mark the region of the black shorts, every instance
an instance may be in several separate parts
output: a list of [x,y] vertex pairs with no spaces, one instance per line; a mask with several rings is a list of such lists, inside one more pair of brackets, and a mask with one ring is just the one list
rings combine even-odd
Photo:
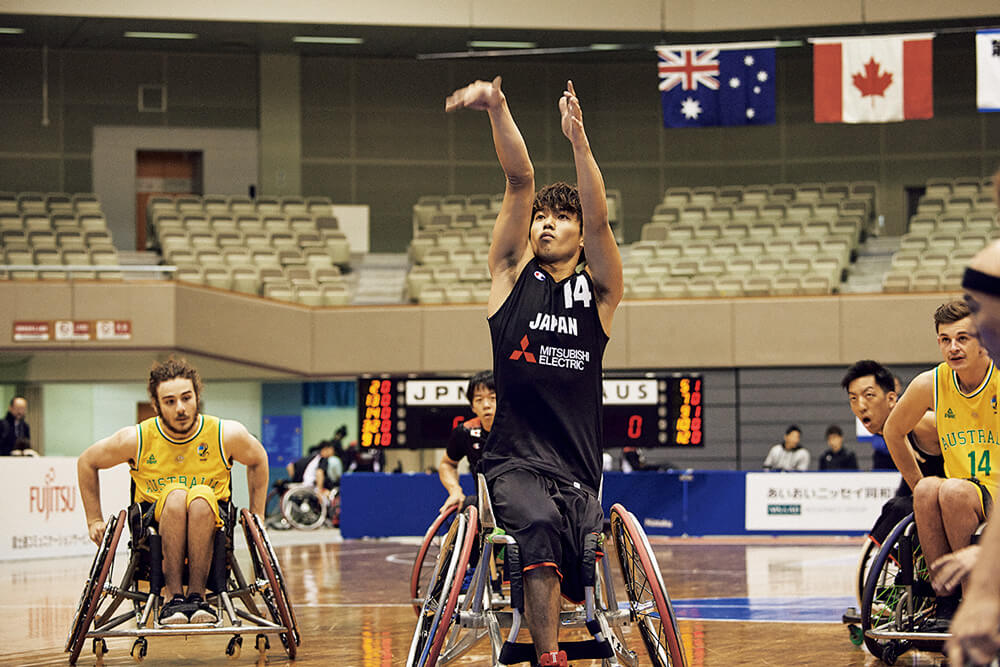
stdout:
[[555,567],[560,578],[562,593],[575,603],[584,599],[582,561],[584,538],[589,534],[599,535],[603,525],[603,511],[598,498],[588,491],[523,469],[508,469],[488,482],[493,509],[499,525],[517,541],[524,571],[545,566]]

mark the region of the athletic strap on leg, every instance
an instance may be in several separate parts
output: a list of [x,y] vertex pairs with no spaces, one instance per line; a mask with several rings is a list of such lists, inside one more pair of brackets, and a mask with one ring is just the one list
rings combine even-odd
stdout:
[[508,567],[508,572],[510,580],[511,590],[510,598],[511,606],[523,614],[524,612],[524,601],[523,578],[522,566],[518,546],[513,543],[505,545],[505,561]]
[[582,583],[584,587],[594,586],[596,575],[596,555],[598,550],[599,538],[596,533],[590,533],[584,536],[581,567],[583,568],[582,575]]
[[[605,659],[612,658],[614,654],[609,642],[598,642],[594,640],[559,642],[559,649],[565,651],[568,659],[572,660]],[[504,665],[512,665],[526,662],[534,664],[536,659],[536,653],[534,644],[528,643],[513,643],[505,642],[499,654],[499,662]]]

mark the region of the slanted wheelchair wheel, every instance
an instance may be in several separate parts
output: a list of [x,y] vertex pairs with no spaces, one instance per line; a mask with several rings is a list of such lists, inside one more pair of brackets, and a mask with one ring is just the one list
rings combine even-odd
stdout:
[[323,498],[311,486],[301,485],[289,490],[283,497],[281,503],[282,514],[290,524],[297,528],[308,530],[313,530],[323,525],[327,515],[327,505]]
[[889,664],[912,647],[939,650],[941,642],[913,642],[902,639],[877,639],[869,636],[869,631],[902,632],[917,632],[921,624],[931,616],[935,599],[929,583],[929,572],[913,528],[913,515],[911,514],[896,525],[879,550],[872,562],[866,582],[861,609],[861,621],[865,645],[874,656]]
[[857,589],[857,598],[859,609],[862,602],[866,581],[873,561],[878,553],[880,546],[868,535],[865,540],[866,543],[862,551],[862,554],[858,564],[856,579]]
[[472,550],[475,546],[478,522],[478,512],[474,506],[469,506],[452,524],[442,543],[440,553],[420,612],[406,663],[407,667],[434,667],[447,637],[458,600]]
[[[440,551],[441,542],[450,527],[459,506],[457,504],[451,506],[436,517],[426,532],[419,548],[412,568],[410,580],[410,595],[412,600],[418,600],[426,588],[432,572],[432,568]],[[421,604],[414,602],[413,606],[415,613],[419,615],[421,610]]]
[[244,508],[241,512],[241,519],[256,578],[263,578],[267,580],[268,586],[259,590],[274,622],[285,628],[286,632],[279,633],[289,659],[295,658],[300,639],[295,617],[289,600],[276,556],[257,517]]
[[110,518],[106,525],[102,541],[91,567],[86,586],[80,599],[67,641],[65,651],[70,652],[69,665],[74,665],[83,647],[88,630],[105,593],[104,586],[110,576],[116,550],[126,522],[126,510],[121,510],[118,514]]
[[633,617],[637,624],[653,665],[657,667],[684,667],[686,663],[677,622],[659,570],[645,534],[635,517],[620,504],[615,504],[611,509],[611,528]]

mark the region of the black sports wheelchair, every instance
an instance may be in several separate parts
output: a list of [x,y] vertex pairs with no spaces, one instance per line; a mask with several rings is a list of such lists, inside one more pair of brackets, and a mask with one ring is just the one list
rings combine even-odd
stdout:
[[[518,544],[496,524],[483,475],[477,477],[479,505],[467,507],[452,520],[445,536],[438,538],[439,521],[432,525],[418,554],[410,587],[419,614],[406,662],[407,667],[430,667],[455,661],[486,636],[490,637],[491,667],[536,661],[534,645],[516,642],[524,611],[524,595]],[[618,503],[611,508],[610,521],[612,536],[629,600],[620,606],[613,587],[610,559],[602,557],[604,537],[593,536],[584,549],[585,604],[560,613],[560,628],[586,627],[592,638],[584,641],[559,641],[570,660],[599,659],[603,667],[637,667],[638,655],[627,647],[625,626],[635,623],[654,667],[686,667],[686,661],[677,622],[656,561],[639,520]],[[424,546],[439,539],[433,573],[424,583],[419,576],[420,565],[429,550]],[[501,628],[511,628],[505,641],[501,634]],[[469,575],[470,559],[476,564]]]
[[[70,654],[69,663],[74,666],[85,643],[90,639],[99,662],[107,651],[106,638],[135,637],[131,650],[132,658],[140,662],[147,654],[147,638],[207,635],[231,635],[225,652],[233,659],[239,655],[245,635],[255,635],[255,647],[263,659],[270,647],[269,635],[277,635],[289,658],[295,657],[300,637],[277,558],[259,518],[246,509],[237,510],[234,504],[222,502],[220,510],[224,526],[215,532],[213,553],[207,584],[206,599],[215,609],[218,622],[202,624],[162,625],[156,620],[163,601],[160,593],[164,584],[161,537],[155,527],[149,525],[137,503],[109,518],[77,608],[65,648]],[[127,522],[130,531],[128,563],[117,585],[112,581],[116,550]],[[252,575],[248,580],[234,552],[234,534],[237,523],[241,525],[249,555]]]
[[[850,622],[852,641],[864,644],[873,655],[887,665],[893,665],[901,655],[911,650],[942,652],[944,644],[951,636],[949,632],[942,632],[939,625],[934,623],[936,615],[936,596],[930,580],[930,568],[924,557],[917,533],[913,514],[911,512],[895,525],[872,557],[866,557],[870,550],[867,546],[858,572],[864,579],[859,618],[855,620],[845,615],[845,621]],[[973,538],[975,542],[985,523]],[[860,630],[853,624],[860,620]]]

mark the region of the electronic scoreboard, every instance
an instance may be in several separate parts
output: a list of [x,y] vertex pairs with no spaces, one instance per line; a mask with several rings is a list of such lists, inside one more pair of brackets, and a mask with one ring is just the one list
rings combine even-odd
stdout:
[[[605,448],[632,447],[704,447],[704,430],[703,380],[700,374],[670,373],[609,374],[604,377],[604,444]],[[445,446],[452,430],[463,421],[473,416],[465,393],[467,377],[406,376],[362,377],[357,381],[360,445],[408,448],[440,448]]]

